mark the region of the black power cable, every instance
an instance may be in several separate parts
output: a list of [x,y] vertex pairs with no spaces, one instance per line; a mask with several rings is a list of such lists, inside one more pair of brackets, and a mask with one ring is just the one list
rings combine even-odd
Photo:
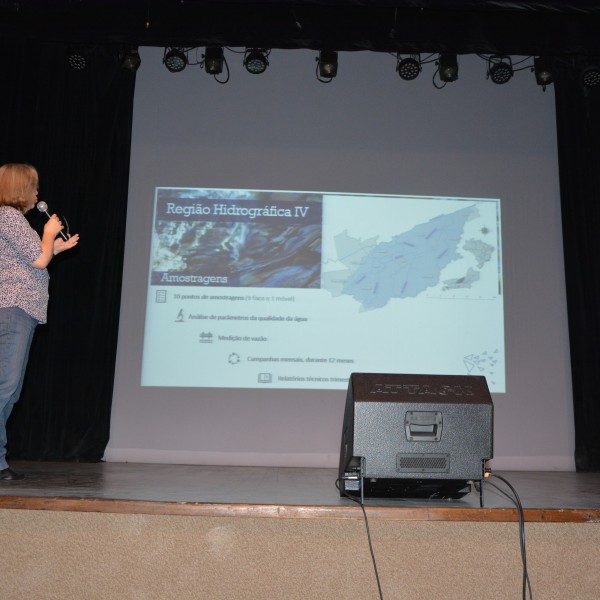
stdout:
[[368,542],[378,590],[380,600],[383,600],[383,595],[374,552],[371,538],[368,520],[364,505],[361,499],[355,498],[340,488],[340,479],[336,479],[335,485],[338,490],[343,495],[359,505],[362,510],[367,534]]
[[522,599],[527,600],[527,592],[529,595],[530,600],[533,600],[533,594],[527,568],[525,533],[525,524],[523,508],[519,497],[514,487],[504,477],[488,472],[487,477],[494,477],[500,480],[509,487],[513,494],[514,498],[498,486],[486,479],[486,481],[508,498],[516,505],[519,519],[519,532],[521,555],[523,568],[522,585]]
[[[487,472],[484,480],[515,504],[517,510],[519,521],[519,535],[521,556],[523,568],[522,587],[522,599],[525,600],[533,600],[533,595],[532,588],[527,568],[524,512],[521,501],[514,487],[503,477],[490,472]],[[348,498],[359,505],[363,513],[371,557],[377,584],[380,600],[383,600],[383,595],[371,538],[369,525],[367,516],[362,498],[355,498],[340,488],[340,479],[336,479],[335,485],[338,490],[343,496]],[[490,476],[502,481],[511,491],[513,496],[489,480]]]

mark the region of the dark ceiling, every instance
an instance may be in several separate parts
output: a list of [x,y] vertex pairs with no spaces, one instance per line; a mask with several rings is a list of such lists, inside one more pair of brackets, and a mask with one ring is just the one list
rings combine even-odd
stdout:
[[344,51],[366,50],[407,53],[416,52],[493,53],[529,55],[600,55],[600,2],[594,1],[410,0],[307,0],[303,2],[286,0],[265,0],[261,2],[246,0],[28,0],[16,1],[0,0],[0,34],[4,40],[35,39],[42,41],[94,44],[125,43],[142,46],[199,47],[209,45],[240,47],[329,49]]

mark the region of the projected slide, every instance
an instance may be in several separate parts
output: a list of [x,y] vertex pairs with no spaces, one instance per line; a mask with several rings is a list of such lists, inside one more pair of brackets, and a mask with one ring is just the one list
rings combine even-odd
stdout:
[[492,392],[505,392],[504,338],[501,257],[500,200],[485,198],[423,197],[307,192],[220,189],[156,188],[141,384],[145,386],[188,387],[346,389],[351,372],[362,372],[485,375]]

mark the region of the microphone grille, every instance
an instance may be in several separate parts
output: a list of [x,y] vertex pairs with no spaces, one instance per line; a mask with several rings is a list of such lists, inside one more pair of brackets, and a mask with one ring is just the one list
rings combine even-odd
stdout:
[[39,201],[36,206],[39,212],[46,212],[48,209],[48,207],[47,203],[43,201]]

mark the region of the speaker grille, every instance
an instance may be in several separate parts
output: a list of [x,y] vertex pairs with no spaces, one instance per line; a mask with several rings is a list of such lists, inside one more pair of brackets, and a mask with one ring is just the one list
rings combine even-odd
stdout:
[[396,460],[396,471],[404,473],[444,472],[449,472],[449,454],[398,454]]

